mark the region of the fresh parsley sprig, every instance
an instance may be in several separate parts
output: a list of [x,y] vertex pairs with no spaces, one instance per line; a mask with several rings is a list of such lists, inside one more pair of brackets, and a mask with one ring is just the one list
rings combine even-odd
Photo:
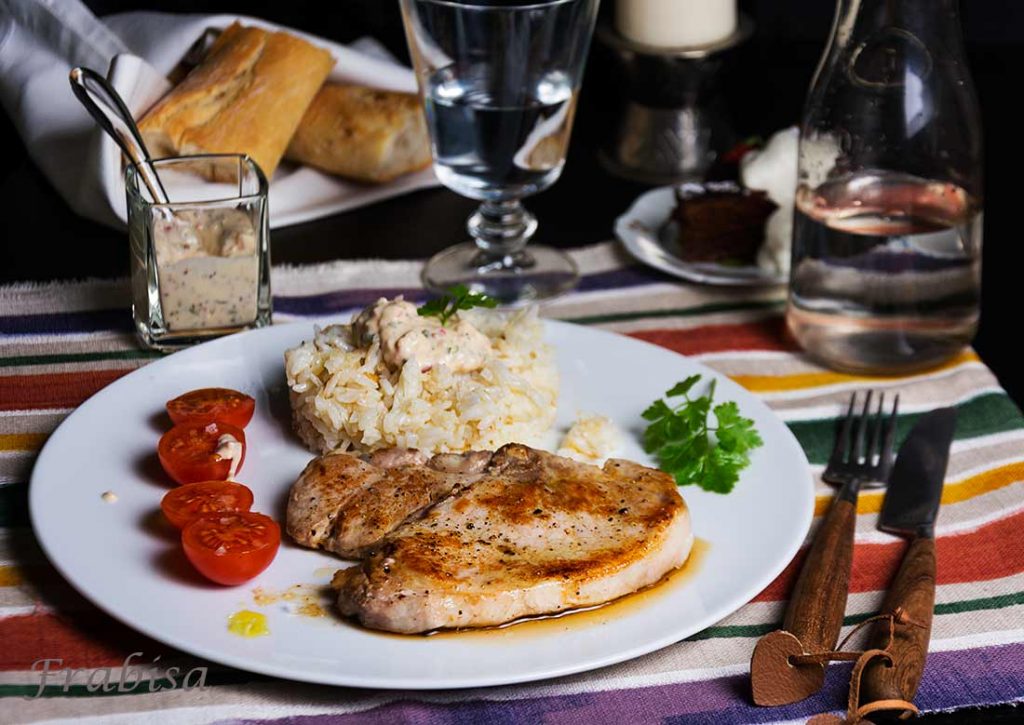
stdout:
[[426,302],[417,311],[420,316],[427,317],[438,317],[443,327],[447,324],[448,320],[460,310],[468,310],[475,307],[494,308],[499,304],[497,300],[485,294],[471,292],[467,286],[461,284],[449,288],[446,294]]
[[[673,475],[679,485],[696,484],[709,492],[728,493],[735,487],[740,472],[750,464],[749,452],[764,444],[751,419],[742,417],[735,402],[724,402],[712,407],[715,389],[715,379],[711,382],[705,395],[691,398],[690,392],[702,377],[698,374],[687,378],[666,392],[666,398],[683,398],[682,402],[674,405],[664,399],[657,400],[642,413],[643,418],[649,422],[643,440],[645,450],[656,457],[661,469]],[[709,413],[713,413],[718,426],[711,427],[708,423]]]

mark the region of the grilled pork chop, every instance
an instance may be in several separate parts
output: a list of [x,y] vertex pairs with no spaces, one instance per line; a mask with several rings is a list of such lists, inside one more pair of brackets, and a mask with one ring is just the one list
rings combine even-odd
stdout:
[[325,455],[310,462],[290,491],[286,519],[286,532],[299,544],[313,548],[321,548],[347,558],[355,558],[404,522],[454,491],[478,479],[492,456],[490,452],[470,452],[466,454],[440,454],[432,457],[415,450],[394,448],[373,453],[368,463],[347,454]]
[[[496,451],[482,473],[460,474],[447,496],[411,515],[369,550],[361,564],[339,572],[335,581],[341,613],[357,617],[364,626],[403,633],[495,625],[524,617],[605,603],[654,583],[687,560],[693,540],[688,511],[670,475],[624,460],[609,460],[602,469],[512,443]],[[397,474],[414,478],[411,468],[382,472],[382,479]],[[432,469],[420,467],[416,475],[433,476]]]

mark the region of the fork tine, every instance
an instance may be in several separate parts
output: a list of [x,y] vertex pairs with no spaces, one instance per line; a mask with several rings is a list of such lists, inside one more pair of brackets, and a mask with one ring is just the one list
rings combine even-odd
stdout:
[[837,435],[830,460],[829,465],[836,465],[845,462],[849,445],[850,432],[856,403],[856,391],[851,396],[847,411]]
[[892,411],[886,422],[885,428],[884,441],[881,456],[885,458],[880,458],[880,463],[888,466],[892,464],[894,459],[894,440],[899,407],[900,395],[897,393],[894,400]]
[[873,466],[876,460],[880,465],[883,460],[883,452],[881,446],[881,442],[882,430],[884,426],[884,420],[883,411],[885,399],[885,392],[880,392],[876,411],[874,415],[871,427],[871,439],[869,445],[867,456],[867,463]]
[[870,407],[873,391],[869,389],[865,398],[862,411],[855,424],[856,436],[856,440],[852,462],[858,463],[865,460],[865,445],[866,431],[869,423]]

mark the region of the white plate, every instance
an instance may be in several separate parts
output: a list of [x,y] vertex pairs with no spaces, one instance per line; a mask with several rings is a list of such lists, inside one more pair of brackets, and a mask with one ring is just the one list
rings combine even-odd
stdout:
[[[484,686],[540,679],[597,668],[651,652],[704,629],[742,606],[774,579],[798,550],[812,518],[813,492],[807,459],[787,427],[760,401],[733,382],[678,354],[623,336],[559,322],[546,322],[547,337],[555,344],[563,382],[557,424],[567,426],[581,410],[608,414],[630,435],[620,456],[650,463],[637,442],[642,410],[674,383],[695,372],[718,378],[718,398],[737,401],[743,414],[753,418],[765,441],[732,494],[725,496],[684,488],[696,535],[709,545],[701,563],[680,583],[671,582],[635,605],[609,609],[607,615],[572,615],[545,625],[542,635],[514,627],[485,634],[408,637],[377,634],[332,617],[314,618],[289,613],[287,601],[256,607],[252,588],[278,592],[296,584],[326,584],[337,558],[285,544],[270,568],[247,586],[225,588],[203,583],[187,564],[158,516],[158,502],[169,486],[155,459],[156,444],[166,425],[164,402],[192,388],[220,386],[242,390],[257,398],[257,413],[247,430],[248,453],[240,479],[255,491],[255,509],[282,519],[287,490],[311,456],[291,434],[282,360],[283,350],[311,336],[312,324],[303,322],[231,336],[156,361],[116,381],[79,407],[52,435],[36,463],[30,487],[30,507],[35,533],[54,565],[83,594],[117,619],[168,645],[229,666],[290,679],[347,686],[421,689]],[[271,635],[247,640],[227,632],[226,617],[244,607],[266,612]],[[100,496],[109,489],[118,495],[116,503],[106,503]]]
[[626,213],[617,218],[614,226],[615,234],[634,258],[655,268],[677,277],[695,282],[718,285],[745,286],[777,285],[787,283],[786,275],[772,274],[756,266],[732,266],[714,263],[694,263],[681,260],[674,251],[677,245],[677,228],[671,221],[671,215],[676,203],[673,186],[665,186],[647,192],[637,198]]

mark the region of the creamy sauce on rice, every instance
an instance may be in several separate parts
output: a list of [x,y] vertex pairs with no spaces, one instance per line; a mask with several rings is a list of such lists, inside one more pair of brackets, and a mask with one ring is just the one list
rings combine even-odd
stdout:
[[467,321],[458,319],[449,327],[444,326],[437,318],[420,316],[415,305],[399,297],[393,300],[382,298],[359,314],[353,322],[353,340],[360,347],[367,347],[378,341],[384,362],[393,370],[400,369],[407,361],[414,360],[424,372],[438,365],[444,365],[454,372],[469,372],[481,369],[492,352],[491,340]]

